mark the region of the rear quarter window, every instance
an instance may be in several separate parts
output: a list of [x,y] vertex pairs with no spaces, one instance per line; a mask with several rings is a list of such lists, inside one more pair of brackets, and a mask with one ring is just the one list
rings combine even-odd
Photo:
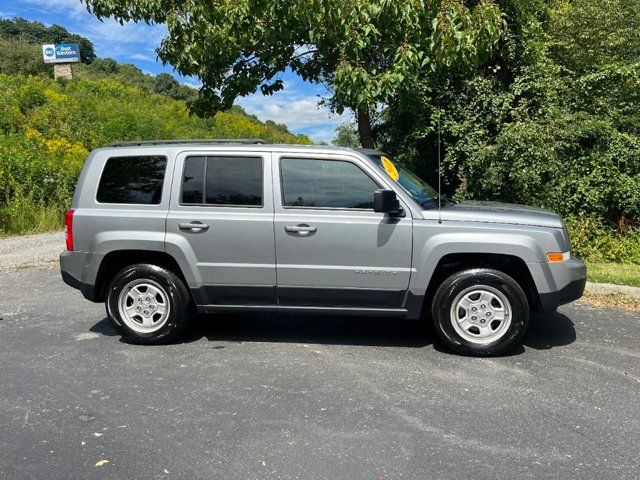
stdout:
[[101,203],[128,204],[153,205],[161,204],[162,193],[167,161],[165,156],[127,156],[125,157],[110,157],[106,163],[99,184],[96,197],[97,201]]

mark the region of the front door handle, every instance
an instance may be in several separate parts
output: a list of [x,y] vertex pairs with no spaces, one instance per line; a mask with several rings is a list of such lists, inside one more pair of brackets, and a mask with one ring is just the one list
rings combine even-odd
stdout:
[[209,225],[203,223],[198,221],[193,221],[186,223],[179,223],[178,226],[180,230],[185,230],[197,233],[206,231],[209,227]]
[[315,233],[317,231],[317,227],[310,226],[306,224],[300,224],[298,225],[289,225],[284,227],[285,231],[289,233],[298,233],[304,235],[311,233]]

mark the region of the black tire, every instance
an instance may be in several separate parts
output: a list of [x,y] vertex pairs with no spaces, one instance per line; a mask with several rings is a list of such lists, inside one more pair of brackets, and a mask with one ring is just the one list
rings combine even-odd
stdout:
[[[193,314],[193,302],[189,291],[181,279],[171,271],[152,264],[137,264],[126,267],[113,277],[109,285],[106,294],[106,310],[109,318],[116,329],[122,336],[125,342],[150,345],[155,344],[165,344],[175,339],[185,328]],[[162,289],[166,295],[169,308],[169,312],[166,319],[160,328],[151,332],[143,332],[137,331],[130,327],[120,313],[118,303],[122,290],[136,280],[148,280]]]
[[[519,345],[528,325],[529,319],[529,306],[525,293],[517,282],[508,275],[500,271],[484,268],[477,268],[462,271],[452,275],[442,282],[433,299],[431,311],[433,324],[439,336],[447,347],[459,354],[473,356],[494,356],[507,353]],[[460,335],[453,326],[452,307],[456,297],[469,288],[487,286],[496,290],[506,297],[511,307],[511,323],[502,336],[490,343],[480,344],[471,342]]]

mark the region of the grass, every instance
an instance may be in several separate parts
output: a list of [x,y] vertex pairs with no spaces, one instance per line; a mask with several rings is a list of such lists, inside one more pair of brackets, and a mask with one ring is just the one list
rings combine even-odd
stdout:
[[58,207],[39,204],[32,205],[25,204],[21,205],[12,205],[8,207],[4,207],[0,206],[0,237],[14,235],[20,235],[45,232],[59,230],[63,227],[64,219],[64,209]]
[[588,272],[588,280],[592,282],[603,283],[607,283],[640,287],[640,265],[611,263],[595,263],[587,262]]

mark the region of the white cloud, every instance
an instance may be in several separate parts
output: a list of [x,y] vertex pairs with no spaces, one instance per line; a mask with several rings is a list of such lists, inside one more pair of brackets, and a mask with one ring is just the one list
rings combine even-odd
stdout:
[[101,21],[91,17],[74,29],[73,31],[89,38],[94,44],[97,55],[101,57],[124,58],[152,61],[156,60],[156,51],[167,32],[165,25],[151,25],[144,23],[126,22],[122,25],[112,19],[105,19]]
[[[43,7],[43,9],[54,9],[56,12],[63,13],[69,16],[77,17],[87,12],[86,6],[79,1],[81,0],[18,0],[22,3],[39,7]],[[42,12],[46,14],[46,10]]]
[[256,116],[262,121],[270,120],[287,125],[290,130],[296,133],[305,133],[315,140],[330,142],[335,135],[335,127],[340,124],[352,118],[351,114],[345,113],[341,115],[333,114],[325,107],[319,106],[320,96],[312,94],[306,94],[297,89],[292,87],[290,82],[285,82],[285,88],[271,96],[264,96],[259,93],[240,98],[235,102],[244,108],[247,112]]
[[150,25],[143,22],[126,22],[122,25],[114,19],[106,19],[88,22],[79,28],[95,41],[99,40],[107,42],[112,42],[116,44],[145,44],[154,49],[158,47],[161,41],[167,33],[166,27],[161,24],[154,24]]
[[199,89],[203,85],[202,84],[199,80],[195,79],[190,79],[178,78],[178,81],[182,84],[190,87],[194,89]]
[[335,128],[337,127],[334,125],[319,125],[304,129],[296,133],[302,133],[319,142],[325,142],[331,144],[336,135]]
[[154,62],[156,61],[156,57],[154,56],[141,53],[136,53],[128,56],[128,58],[136,60],[146,61],[150,62]]

